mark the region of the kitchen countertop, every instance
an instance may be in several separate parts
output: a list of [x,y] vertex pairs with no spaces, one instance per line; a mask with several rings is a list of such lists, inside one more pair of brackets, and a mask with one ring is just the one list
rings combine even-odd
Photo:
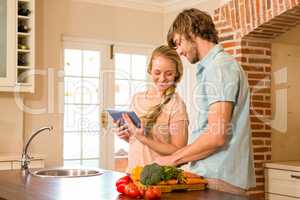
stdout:
[[[126,200],[131,198],[119,194],[116,190],[115,185],[116,180],[125,175],[122,173],[103,170],[104,174],[98,176],[75,178],[43,178],[37,177],[19,170],[7,170],[3,171],[0,171],[0,199],[3,198],[9,200],[24,200],[22,199],[31,200],[81,200],[85,199],[92,200]],[[184,191],[179,192],[163,193],[162,198],[164,200],[178,199],[191,200],[250,200],[250,198],[208,189],[204,191],[192,191],[188,192]]]

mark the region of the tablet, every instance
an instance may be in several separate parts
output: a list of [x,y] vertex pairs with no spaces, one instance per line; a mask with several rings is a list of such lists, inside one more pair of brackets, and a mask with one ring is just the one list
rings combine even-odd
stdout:
[[121,121],[121,125],[124,124],[124,119],[122,118],[122,114],[123,114],[127,113],[135,126],[139,128],[141,127],[141,123],[139,118],[138,117],[135,112],[131,111],[125,111],[109,109],[107,110],[106,110],[110,115],[113,119],[114,120],[116,121],[120,119]]

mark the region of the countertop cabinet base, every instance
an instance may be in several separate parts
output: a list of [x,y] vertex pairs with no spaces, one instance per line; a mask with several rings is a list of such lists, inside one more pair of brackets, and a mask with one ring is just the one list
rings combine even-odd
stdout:
[[293,200],[300,199],[300,161],[285,161],[287,162],[265,163],[265,181],[266,179],[265,188],[265,192],[266,190],[265,196],[267,200]]

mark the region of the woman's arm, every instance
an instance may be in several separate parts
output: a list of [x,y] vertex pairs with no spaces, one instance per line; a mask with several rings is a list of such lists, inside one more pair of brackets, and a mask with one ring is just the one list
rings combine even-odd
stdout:
[[162,155],[169,155],[175,152],[186,145],[187,144],[188,134],[188,121],[186,120],[182,120],[174,122],[171,122],[169,126],[170,134],[171,138],[170,139],[171,143],[164,143],[157,141],[156,141],[151,138],[144,135],[144,126],[142,122],[141,124],[141,128],[139,128],[135,127],[135,126],[130,118],[127,114],[124,114],[123,117],[126,122],[127,122],[129,130],[131,137],[134,137],[139,140],[139,141],[145,145],[149,146],[152,150]]
[[186,145],[187,144],[188,136],[188,121],[186,120],[182,120],[180,121],[174,122],[170,124],[169,128],[170,132],[170,143],[163,143],[152,139],[152,138],[141,135],[136,136],[136,137],[139,141],[145,145],[146,145],[154,151],[162,155],[169,155],[175,152]]

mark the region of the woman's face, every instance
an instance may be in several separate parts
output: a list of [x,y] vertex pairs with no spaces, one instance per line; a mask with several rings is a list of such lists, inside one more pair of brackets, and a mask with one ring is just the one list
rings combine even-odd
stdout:
[[157,89],[161,92],[165,91],[168,88],[174,84],[174,82],[176,75],[176,67],[175,63],[171,60],[166,58],[163,56],[158,56],[153,59],[152,66],[151,74],[150,74],[155,85]]

